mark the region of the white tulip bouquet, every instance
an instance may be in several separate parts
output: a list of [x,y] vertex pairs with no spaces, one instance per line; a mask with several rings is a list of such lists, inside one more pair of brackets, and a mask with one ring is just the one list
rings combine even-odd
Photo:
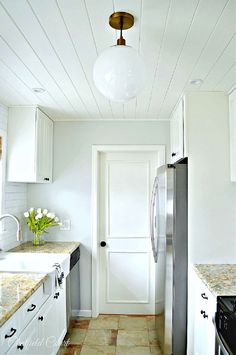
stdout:
[[48,232],[46,231],[48,228],[60,226],[61,224],[58,217],[55,216],[55,213],[51,213],[46,209],[39,208],[37,209],[31,208],[23,214],[26,219],[26,222],[30,231],[34,234],[34,237],[32,241],[33,245],[41,245],[45,244],[45,242],[42,238],[42,234]]

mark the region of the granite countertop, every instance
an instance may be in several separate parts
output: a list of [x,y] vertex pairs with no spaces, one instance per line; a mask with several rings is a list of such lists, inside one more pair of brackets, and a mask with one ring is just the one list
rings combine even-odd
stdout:
[[33,247],[32,242],[26,242],[8,251],[10,252],[14,252],[41,253],[61,253],[72,254],[74,250],[78,248],[81,244],[78,242],[46,242],[46,244],[41,246],[34,246]]
[[229,296],[236,295],[236,264],[195,264],[194,267],[195,272],[211,292],[216,296]]
[[47,278],[47,274],[33,273],[14,273],[0,272],[0,328],[20,307],[44,282]]

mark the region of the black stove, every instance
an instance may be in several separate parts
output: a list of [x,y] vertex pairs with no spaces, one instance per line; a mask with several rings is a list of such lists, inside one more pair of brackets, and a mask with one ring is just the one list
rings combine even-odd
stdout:
[[220,345],[219,346],[221,350],[221,354],[236,355],[236,296],[223,296],[217,298],[217,311],[215,316],[216,336],[218,339]]

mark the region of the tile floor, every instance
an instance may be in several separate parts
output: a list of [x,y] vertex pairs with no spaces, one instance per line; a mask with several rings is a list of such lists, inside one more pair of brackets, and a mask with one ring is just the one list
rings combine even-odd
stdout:
[[57,355],[100,355],[104,354],[111,355],[161,355],[161,352],[155,328],[155,316],[128,316],[106,315],[99,315],[99,317],[95,319],[83,318],[72,319],[70,328]]

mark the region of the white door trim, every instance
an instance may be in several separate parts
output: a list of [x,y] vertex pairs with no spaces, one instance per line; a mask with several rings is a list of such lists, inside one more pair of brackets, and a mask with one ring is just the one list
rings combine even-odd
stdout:
[[134,151],[144,152],[155,151],[159,153],[160,161],[165,162],[165,153],[166,149],[165,145],[93,145],[92,148],[92,207],[92,317],[97,317],[99,313],[99,259],[98,236],[98,207],[99,199],[98,201],[99,185],[98,181],[99,177],[99,158],[101,153],[118,152],[136,152]]

